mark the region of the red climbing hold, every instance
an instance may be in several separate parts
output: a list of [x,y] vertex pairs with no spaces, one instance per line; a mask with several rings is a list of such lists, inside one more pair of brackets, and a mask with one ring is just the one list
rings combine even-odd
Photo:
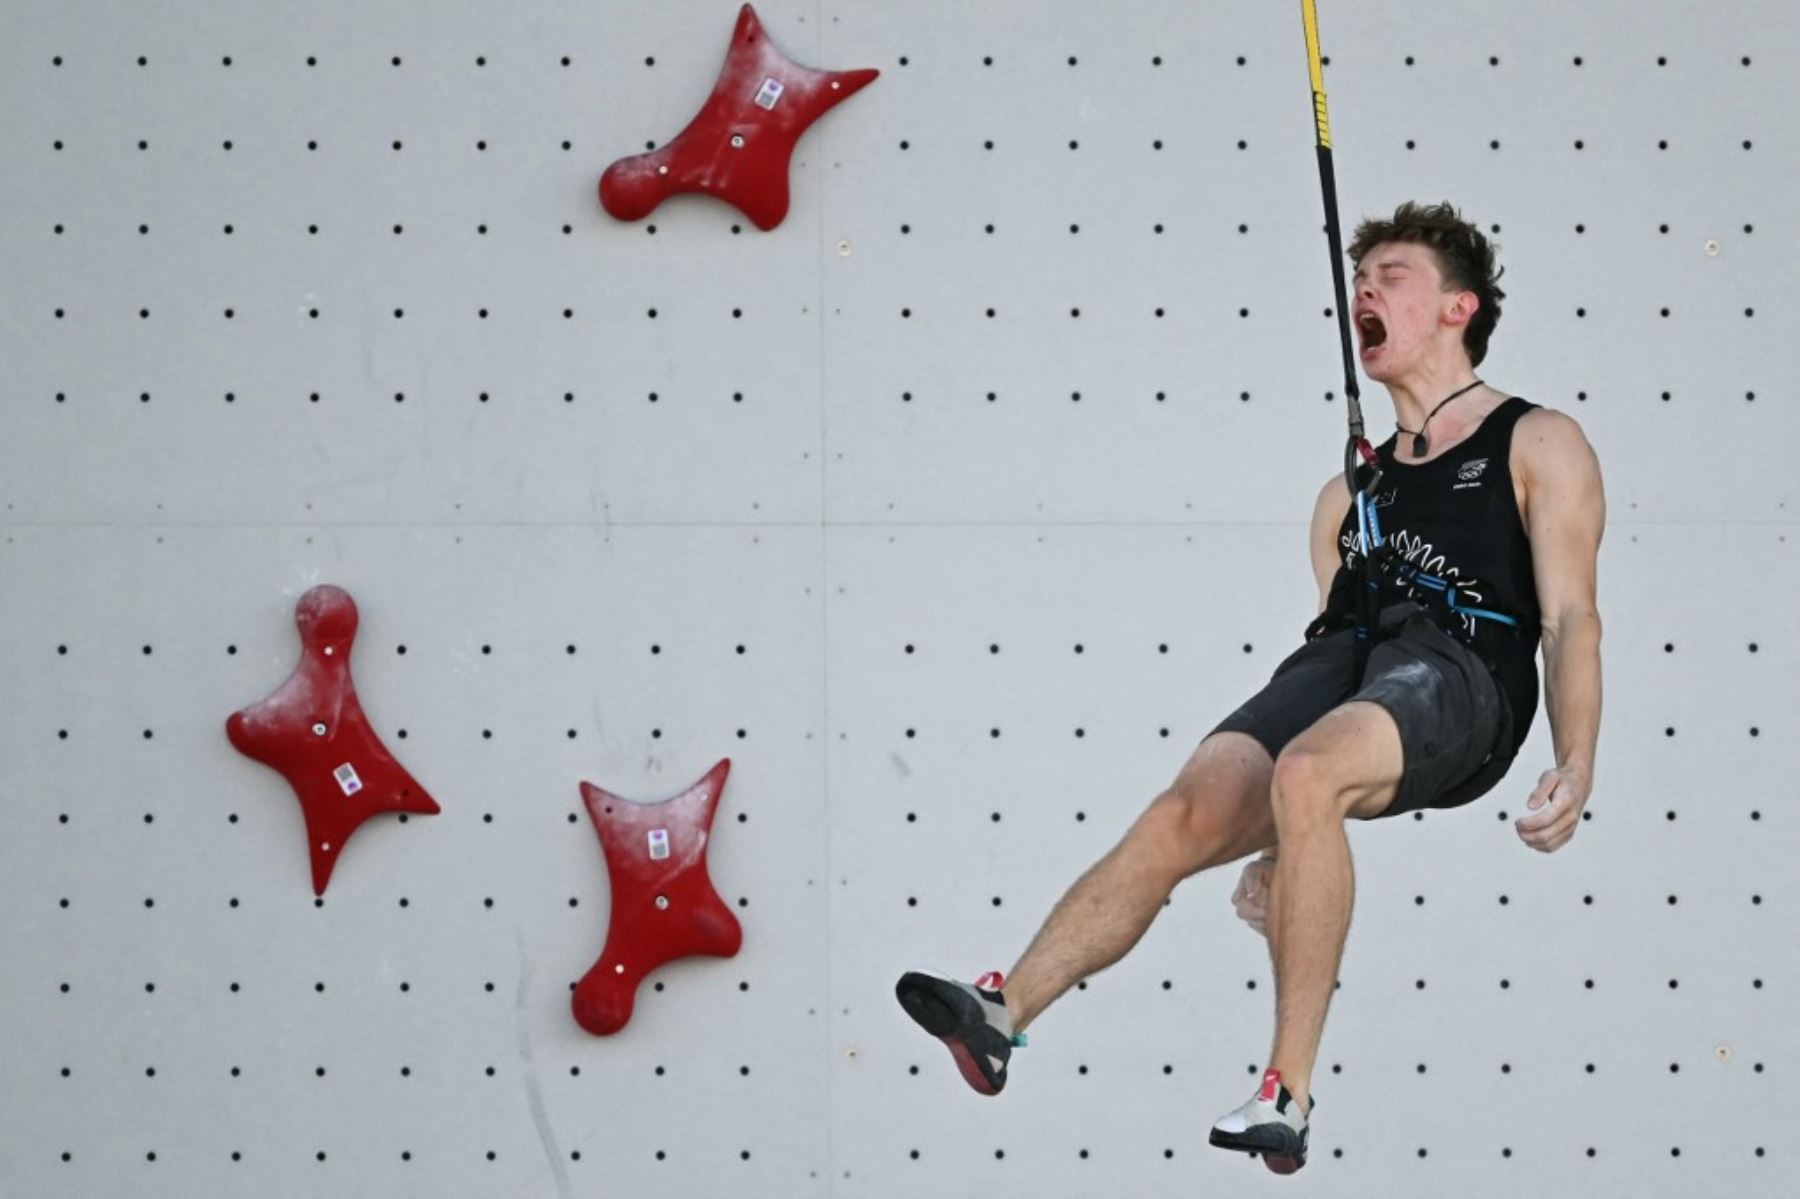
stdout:
[[605,210],[619,220],[636,220],[650,213],[670,194],[701,191],[733,204],[761,229],[770,230],[782,221],[789,208],[788,172],[793,146],[815,120],[879,76],[874,68],[837,72],[816,71],[788,60],[768,39],[751,5],[742,5],[728,54],[710,97],[688,126],[666,145],[652,152],[617,160],[603,174],[598,191]]
[[289,678],[269,698],[235,713],[225,722],[229,740],[240,752],[279,771],[294,789],[302,808],[308,837],[315,895],[322,895],[344,843],[363,821],[382,812],[438,813],[440,807],[389,754],[364,717],[351,679],[349,658],[358,623],[357,608],[347,591],[323,584],[306,591],[295,607],[303,655]]
[[695,955],[733,957],[741,946],[742,932],[737,920],[717,894],[706,871],[706,851],[711,825],[731,762],[724,758],[700,781],[679,796],[651,805],[628,801],[583,781],[580,792],[599,835],[611,886],[611,916],[602,955],[576,986],[571,1005],[576,1021],[594,1035],[609,1035],[622,1029],[632,1014],[636,989],[647,974],[672,960]]

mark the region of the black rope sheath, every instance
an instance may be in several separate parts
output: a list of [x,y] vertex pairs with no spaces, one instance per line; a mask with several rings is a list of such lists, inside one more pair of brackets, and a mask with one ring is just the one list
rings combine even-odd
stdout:
[[[1334,173],[1314,0],[1301,0],[1309,63],[1319,167],[1345,378],[1349,435],[1345,451],[1345,480],[1355,506],[1372,498],[1382,477],[1377,456],[1366,439],[1352,343]],[[1356,606],[1357,618],[1354,646],[1353,689],[1360,686],[1372,644],[1379,580],[1360,507],[1358,525],[1363,537],[1361,565],[1363,577]],[[1356,487],[1356,469],[1359,459],[1370,466],[1371,476],[1365,488]]]

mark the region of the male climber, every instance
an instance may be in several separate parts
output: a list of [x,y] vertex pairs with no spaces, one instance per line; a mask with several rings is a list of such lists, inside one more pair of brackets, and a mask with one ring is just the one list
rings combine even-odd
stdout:
[[1590,793],[1601,704],[1600,620],[1596,607],[1596,559],[1606,517],[1600,466],[1577,421],[1476,380],[1503,299],[1490,242],[1449,205],[1404,204],[1390,218],[1363,221],[1346,253],[1355,266],[1353,313],[1364,374],[1389,389],[1399,430],[1377,449],[1383,478],[1370,502],[1380,582],[1378,623],[1360,687],[1352,689],[1355,604],[1363,576],[1364,537],[1344,474],[1335,472],[1318,492],[1309,539],[1321,611],[1266,686],[1218,725],[1124,835],[1059,901],[1008,977],[987,973],[971,985],[921,971],[904,974],[896,991],[908,1014],[948,1045],[965,1079],[981,1094],[998,1094],[1025,1029],[1070,986],[1118,961],[1139,940],[1177,883],[1197,872],[1254,854],[1232,898],[1239,914],[1270,941],[1277,995],[1273,1054],[1254,1097],[1213,1124],[1211,1144],[1261,1154],[1268,1168],[1286,1175],[1306,1163],[1311,1077],[1351,918],[1354,876],[1344,822],[1468,804],[1500,782],[1530,729],[1537,705],[1536,651],[1541,637],[1555,764],[1540,777],[1515,828],[1525,845],[1549,853],[1570,841]]

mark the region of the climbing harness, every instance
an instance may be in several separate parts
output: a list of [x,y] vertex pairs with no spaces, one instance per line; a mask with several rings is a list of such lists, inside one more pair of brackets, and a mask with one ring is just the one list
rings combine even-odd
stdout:
[[[1431,574],[1403,558],[1393,546],[1382,539],[1376,508],[1360,490],[1356,495],[1359,526],[1364,545],[1372,548],[1363,557],[1374,566],[1373,573],[1386,573],[1402,586],[1421,586],[1432,593],[1426,598],[1441,602],[1443,611],[1449,614],[1489,620],[1518,629],[1523,627],[1519,620],[1508,614],[1460,603],[1456,581]],[[1439,624],[1447,624],[1446,620],[1440,617]]]

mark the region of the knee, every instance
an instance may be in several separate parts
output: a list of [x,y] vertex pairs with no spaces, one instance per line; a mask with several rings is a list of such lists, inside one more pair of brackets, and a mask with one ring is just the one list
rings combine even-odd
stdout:
[[1342,817],[1338,800],[1338,789],[1325,755],[1309,750],[1289,747],[1280,754],[1274,765],[1271,788],[1271,805],[1278,826],[1283,828],[1325,819]]
[[1202,798],[1176,790],[1168,790],[1157,796],[1140,817],[1134,830],[1140,843],[1151,855],[1158,868],[1167,872],[1175,882],[1199,869],[1216,851],[1221,841],[1229,836],[1216,805],[1206,803]]

